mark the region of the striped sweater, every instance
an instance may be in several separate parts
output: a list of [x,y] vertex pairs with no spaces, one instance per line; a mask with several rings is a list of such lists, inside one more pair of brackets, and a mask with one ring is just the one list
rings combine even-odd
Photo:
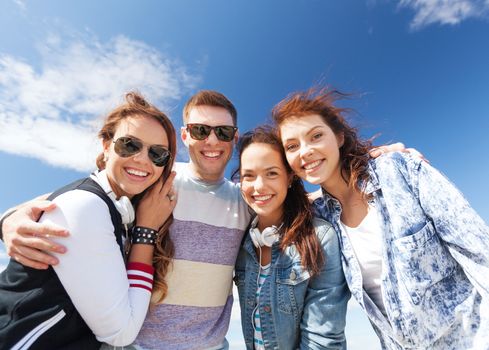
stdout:
[[243,235],[251,217],[246,205],[242,200],[238,186],[225,179],[215,183],[205,183],[193,178],[190,174],[187,164],[180,163],[176,165],[177,176],[173,184],[179,197],[174,212],[174,221],[170,229],[170,235],[175,247],[174,261],[167,277],[168,295],[162,303],[151,308],[135,343],[136,348],[185,350],[190,349],[220,349],[225,343],[225,335],[228,329],[233,301],[232,292],[232,281],[234,265]]

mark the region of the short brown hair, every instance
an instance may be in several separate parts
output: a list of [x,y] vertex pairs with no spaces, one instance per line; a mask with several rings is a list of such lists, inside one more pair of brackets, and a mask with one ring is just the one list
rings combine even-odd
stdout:
[[231,101],[225,96],[221,93],[211,90],[200,90],[187,101],[184,107],[183,114],[183,121],[185,125],[187,121],[191,109],[198,106],[208,106],[221,107],[227,110],[230,114],[232,118],[234,126],[237,126],[237,111],[235,107]]

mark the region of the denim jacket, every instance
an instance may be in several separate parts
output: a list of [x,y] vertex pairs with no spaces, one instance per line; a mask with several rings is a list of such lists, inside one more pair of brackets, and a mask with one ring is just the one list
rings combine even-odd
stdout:
[[326,193],[314,203],[317,213],[333,224],[338,234],[345,276],[352,294],[367,314],[385,349],[489,349],[489,229],[456,188],[439,172],[425,162],[403,153],[391,153],[370,161],[369,166],[369,179],[364,191],[372,196],[371,203],[378,209],[382,230],[383,249],[382,253],[383,267],[381,286],[387,317],[383,315],[362,288],[362,277],[359,265],[347,236],[339,224],[341,212],[340,203]]
[[[261,289],[259,310],[265,349],[345,349],[346,345],[344,332],[347,303],[350,297],[341,265],[337,236],[330,224],[316,217],[314,224],[325,258],[325,264],[320,273],[312,278],[301,266],[300,256],[293,245],[281,253],[278,241],[272,246],[270,274]],[[251,239],[248,233],[245,237],[236,263],[235,280],[239,293],[242,327],[247,349],[253,349],[254,331],[251,321],[256,304],[257,276],[259,269],[259,262]]]

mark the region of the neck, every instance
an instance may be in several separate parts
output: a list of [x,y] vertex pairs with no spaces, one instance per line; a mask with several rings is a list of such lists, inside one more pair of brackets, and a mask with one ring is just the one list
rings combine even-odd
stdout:
[[200,171],[191,160],[189,163],[189,169],[193,177],[201,181],[209,183],[216,183],[223,180],[224,178],[224,171],[218,174],[212,174]]
[[272,214],[268,215],[258,215],[258,221],[257,226],[260,231],[263,231],[265,228],[273,226],[279,227],[282,224],[283,220],[283,211],[281,207],[280,210]]
[[340,176],[336,176],[321,184],[321,187],[332,196],[338,200],[341,204],[343,206],[350,202],[353,198],[357,198],[361,193],[357,190],[355,188],[351,188],[345,180]]
[[326,191],[340,202],[342,208],[341,215],[341,221],[349,227],[357,227],[362,221],[368,213],[368,204],[362,193],[355,188],[349,187],[346,181],[341,178],[321,185]]
[[110,188],[111,189],[103,189],[107,191],[109,190],[113,190],[112,191],[115,195],[116,199],[119,200],[121,196],[125,195],[127,197],[132,200],[133,195],[127,194],[122,193],[122,191],[115,181],[112,179],[106,171],[103,171],[103,174],[101,171],[97,177],[98,179],[99,177],[99,181],[104,181],[104,176],[107,180],[107,183]]

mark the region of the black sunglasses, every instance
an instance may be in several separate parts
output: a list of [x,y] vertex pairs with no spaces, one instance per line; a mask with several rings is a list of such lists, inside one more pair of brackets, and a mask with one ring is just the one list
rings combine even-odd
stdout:
[[[130,137],[120,137],[114,141],[114,149],[117,154],[122,157],[126,158],[134,155],[142,151],[144,145],[140,140]],[[169,160],[171,159],[171,155],[170,151],[166,148],[160,145],[152,145],[148,147],[148,156],[155,166],[162,167],[168,164]]]
[[203,124],[190,124],[192,123],[186,125],[186,128],[189,132],[191,137],[196,140],[204,140],[208,138],[213,129],[217,139],[226,142],[232,141],[237,131],[237,127],[233,126],[226,125],[220,126],[211,126]]

